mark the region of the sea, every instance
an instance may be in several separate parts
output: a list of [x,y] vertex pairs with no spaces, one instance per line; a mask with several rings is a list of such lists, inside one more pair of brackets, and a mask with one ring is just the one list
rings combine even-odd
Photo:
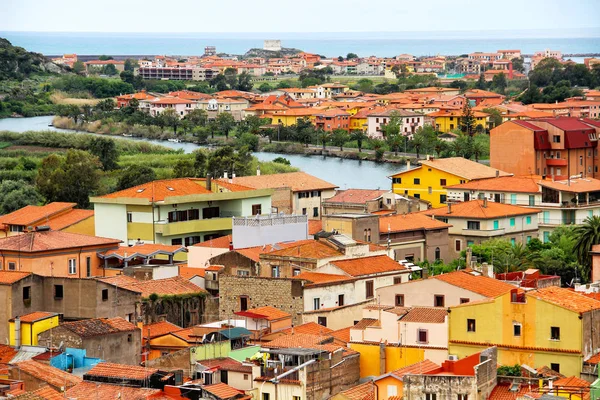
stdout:
[[283,47],[297,49],[330,57],[344,56],[351,52],[363,56],[389,57],[405,53],[417,56],[458,55],[476,51],[493,52],[502,49],[520,49],[525,55],[546,49],[558,50],[566,54],[579,54],[600,53],[600,27],[562,32],[560,38],[553,30],[502,31],[398,32],[304,33],[107,33],[81,32],[0,32],[0,37],[6,38],[14,45],[47,55],[61,55],[67,53],[74,53],[82,55],[177,55],[182,56],[203,55],[205,46],[216,46],[218,53],[241,54],[252,48],[262,48],[265,39],[281,39]]

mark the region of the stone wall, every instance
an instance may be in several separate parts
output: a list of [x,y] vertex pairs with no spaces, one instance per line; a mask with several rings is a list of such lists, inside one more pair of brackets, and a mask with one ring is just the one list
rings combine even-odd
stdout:
[[271,306],[276,307],[291,314],[294,325],[302,324],[303,300],[303,291],[301,281],[291,279],[279,278],[249,277],[229,276],[220,276],[219,280],[220,292],[219,319],[239,318],[234,313],[240,310],[240,296],[248,296],[248,308],[252,308],[264,306]]
[[257,275],[256,262],[249,258],[235,251],[231,251],[215,256],[209,259],[210,265],[221,265],[226,268],[219,274],[224,275],[237,275],[237,271],[240,270],[248,271],[251,276]]
[[351,387],[357,385],[360,377],[359,354],[341,358],[341,352],[332,353],[331,359],[324,359],[306,368],[306,395],[307,399],[325,399]]
[[205,310],[205,300],[207,296],[202,296],[201,295],[188,297],[182,296],[164,297],[160,297],[156,300],[145,299],[141,305],[141,313],[144,324],[148,324],[161,321],[167,321],[185,328],[196,325],[202,322]]
[[159,357],[155,359],[147,361],[145,364],[146,367],[151,368],[157,368],[163,370],[171,370],[180,369],[184,371],[184,376],[191,377],[190,352],[190,348],[186,348],[167,355]]

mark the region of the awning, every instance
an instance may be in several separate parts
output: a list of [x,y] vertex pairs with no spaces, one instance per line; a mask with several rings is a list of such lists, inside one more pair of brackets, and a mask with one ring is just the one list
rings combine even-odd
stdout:
[[546,164],[549,166],[567,166],[567,162],[568,163],[566,159],[546,159]]

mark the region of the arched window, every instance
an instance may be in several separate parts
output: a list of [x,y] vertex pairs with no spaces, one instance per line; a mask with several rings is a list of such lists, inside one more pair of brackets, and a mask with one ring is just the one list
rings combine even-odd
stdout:
[[441,251],[439,247],[436,247],[435,252],[435,259],[436,261],[440,259],[441,257]]

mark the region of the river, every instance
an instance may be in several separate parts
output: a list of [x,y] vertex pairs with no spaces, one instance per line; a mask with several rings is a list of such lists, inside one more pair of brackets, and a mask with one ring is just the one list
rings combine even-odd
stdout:
[[[252,154],[262,161],[271,161],[277,157],[282,156],[289,160],[293,166],[298,168],[307,173],[337,185],[342,189],[354,188],[377,189],[387,189],[391,187],[391,183],[387,176],[404,169],[405,165],[367,161],[351,160],[332,157],[311,156],[257,152]],[[52,120],[53,116],[41,116],[43,117],[20,118],[10,118],[0,119],[0,131],[24,132],[29,131],[57,131],[75,134],[84,132],[66,130],[48,126]],[[190,143],[175,143],[166,141],[137,138],[126,138],[132,140],[141,140],[175,149],[183,149],[187,154],[202,146]],[[117,139],[126,139],[118,136],[110,136]]]

